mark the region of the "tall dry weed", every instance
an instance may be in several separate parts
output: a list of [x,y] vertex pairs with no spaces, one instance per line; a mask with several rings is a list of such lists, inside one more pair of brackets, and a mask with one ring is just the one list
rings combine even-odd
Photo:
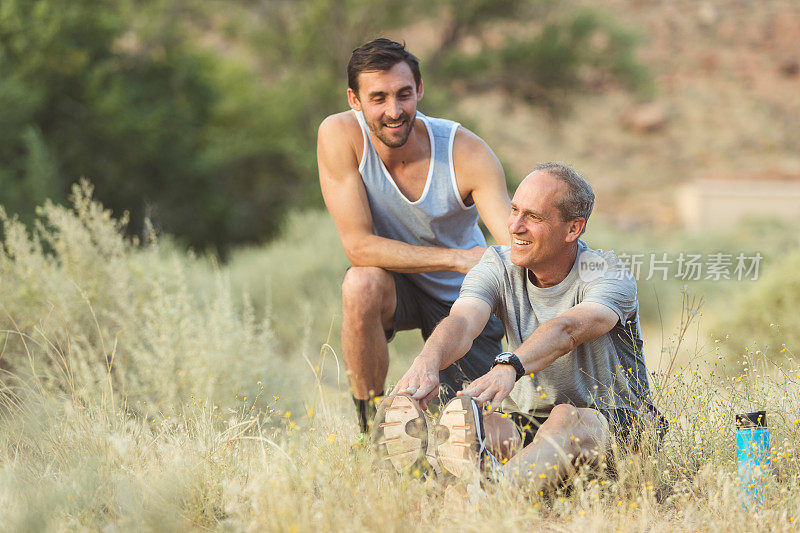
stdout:
[[[85,182],[73,188],[71,209],[47,202],[39,211],[36,225],[30,229],[0,211],[4,237],[0,251],[0,323],[2,346],[0,362],[4,370],[44,390],[66,394],[81,402],[120,397],[130,407],[151,411],[175,406],[191,394],[221,406],[236,396],[256,391],[256,381],[269,382],[274,364],[273,337],[267,323],[256,320],[251,308],[233,299],[230,280],[220,269],[212,269],[201,281],[187,279],[193,271],[193,260],[175,251],[165,254],[154,241],[143,246],[122,236],[125,219],[116,220],[91,198],[92,188]],[[14,388],[13,381],[4,380],[4,386]]]
[[[1,358],[0,393],[0,514],[3,528],[16,531],[107,530],[179,530],[328,531],[359,530],[484,531],[488,528],[572,531],[707,531],[794,530],[800,507],[800,408],[800,369],[790,349],[769,355],[745,349],[732,361],[716,342],[707,347],[682,342],[687,326],[680,324],[665,353],[675,363],[668,374],[651,375],[657,404],[669,421],[671,430],[659,444],[651,427],[640,454],[614,454],[615,477],[580,471],[570,487],[545,495],[486,482],[483,495],[474,500],[416,471],[403,476],[377,469],[368,450],[355,441],[355,424],[335,346],[318,349],[330,330],[329,321],[296,330],[296,307],[282,305],[296,296],[299,301],[318,295],[319,312],[336,306],[338,281],[327,281],[323,294],[308,285],[294,292],[288,285],[273,293],[273,304],[258,311],[235,295],[229,267],[218,267],[153,241],[144,245],[122,238],[121,224],[91,199],[91,188],[84,183],[73,192],[73,209],[45,204],[33,229],[2,215],[4,239],[0,251]],[[772,439],[772,471],[757,514],[743,509],[734,456],[733,414],[766,408]],[[300,250],[293,255],[288,241],[270,257],[295,259],[297,266],[254,258],[249,273],[257,278],[293,269],[326,277],[339,268],[336,260],[318,267]],[[283,329],[289,353],[278,353],[270,324]],[[700,317],[690,304],[686,317]],[[292,283],[308,281],[300,273]]]

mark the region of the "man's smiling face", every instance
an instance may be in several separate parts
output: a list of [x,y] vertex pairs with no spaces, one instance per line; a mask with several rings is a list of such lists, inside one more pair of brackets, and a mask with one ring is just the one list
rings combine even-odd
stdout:
[[511,260],[515,265],[522,266],[531,270],[537,270],[561,254],[568,253],[574,240],[570,235],[571,221],[564,221],[557,206],[567,191],[567,185],[547,172],[540,170],[532,173],[525,178],[517,189],[512,200],[512,210],[508,220],[508,226],[511,239]]
[[370,130],[382,143],[391,148],[398,148],[405,144],[411,132],[416,116],[416,104],[422,97],[422,84],[418,89],[415,85],[414,77],[408,64],[401,61],[388,70],[382,71],[365,71],[358,75],[358,94],[348,88],[348,98],[352,108],[363,112],[365,120]]

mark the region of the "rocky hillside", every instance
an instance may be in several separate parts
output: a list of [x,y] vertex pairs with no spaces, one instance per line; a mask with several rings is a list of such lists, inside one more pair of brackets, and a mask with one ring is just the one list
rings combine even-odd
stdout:
[[512,104],[500,93],[472,95],[462,100],[460,110],[470,118],[507,165],[513,181],[518,181],[537,161],[562,160],[573,164],[590,178],[599,193],[598,214],[627,227],[647,226],[668,227],[678,223],[674,197],[675,186],[698,179],[800,180],[800,2],[789,0],[742,1],[720,0],[702,2],[690,1],[605,0],[590,2],[639,35],[638,58],[649,67],[655,87],[652,96],[642,97],[608,87],[578,100],[570,116],[554,124],[549,116],[522,105]]

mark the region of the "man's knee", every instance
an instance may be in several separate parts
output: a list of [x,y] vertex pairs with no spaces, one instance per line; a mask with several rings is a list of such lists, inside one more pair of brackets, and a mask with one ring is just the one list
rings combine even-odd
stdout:
[[569,404],[559,404],[554,406],[545,423],[549,426],[562,428],[585,427],[590,430],[594,429],[601,430],[609,426],[603,415],[598,410],[587,408],[579,408]]
[[610,437],[608,422],[603,415],[594,409],[580,408],[567,404],[559,404],[553,408],[548,418],[542,425],[537,434],[542,436],[558,434],[568,439],[572,453],[585,455],[604,450]]
[[380,311],[392,302],[387,302],[394,293],[394,282],[390,272],[378,267],[351,267],[346,273],[341,284],[343,304],[346,310],[351,311],[362,310],[372,312]]
[[566,431],[571,430],[579,425],[581,418],[579,409],[574,406],[567,404],[559,404],[554,406],[546,420],[542,425],[542,429],[546,432]]

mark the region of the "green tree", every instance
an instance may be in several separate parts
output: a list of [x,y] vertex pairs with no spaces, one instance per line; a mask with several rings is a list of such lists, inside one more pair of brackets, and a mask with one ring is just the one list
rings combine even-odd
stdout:
[[593,11],[565,11],[541,0],[449,0],[433,4],[415,0],[209,0],[203,3],[177,0],[4,0],[0,4],[0,185],[4,192],[0,203],[29,221],[34,207],[47,198],[63,202],[71,184],[84,176],[96,185],[96,197],[118,215],[129,210],[132,232],[142,232],[146,215],[160,228],[198,247],[212,245],[223,251],[231,243],[261,241],[277,232],[287,206],[320,205],[315,156],[316,129],[324,116],[345,108],[346,62],[353,48],[377,36],[403,34],[410,26],[429,25],[443,30],[425,46],[408,45],[421,57],[424,77],[434,85],[422,107],[433,114],[448,114],[460,87],[475,91],[501,86],[513,97],[561,114],[573,94],[613,82],[629,83],[645,77],[632,55],[633,37]]
[[251,73],[198,47],[191,37],[191,15],[203,15],[167,2],[16,0],[4,0],[0,9],[0,159],[0,184],[5,192],[3,202],[9,210],[30,216],[33,207],[47,197],[63,201],[71,183],[83,175],[95,183],[98,197],[116,212],[131,211],[134,232],[141,230],[145,214],[153,219],[156,225],[185,238],[190,244],[223,246],[231,242],[261,239],[275,229],[290,195],[285,173],[285,151],[271,138],[279,136],[285,117],[269,115],[258,102],[269,96]]
[[[500,4],[487,0],[472,0],[469,4],[474,11],[466,16],[461,8],[452,8],[451,23],[443,41],[449,45],[440,49],[436,57],[439,68],[436,74],[449,81],[466,83],[469,90],[477,91],[501,87],[512,97],[543,108],[556,119],[568,111],[570,102],[575,95],[600,90],[614,83],[643,93],[651,90],[647,71],[634,57],[636,34],[619,26],[607,16],[587,8],[563,12],[535,2],[513,2],[498,14],[491,17],[485,14],[491,4]],[[466,53],[459,49],[458,42],[470,37],[475,39],[488,23],[498,20],[518,18],[539,22],[531,27],[516,27],[499,44],[482,47],[474,53]]]

